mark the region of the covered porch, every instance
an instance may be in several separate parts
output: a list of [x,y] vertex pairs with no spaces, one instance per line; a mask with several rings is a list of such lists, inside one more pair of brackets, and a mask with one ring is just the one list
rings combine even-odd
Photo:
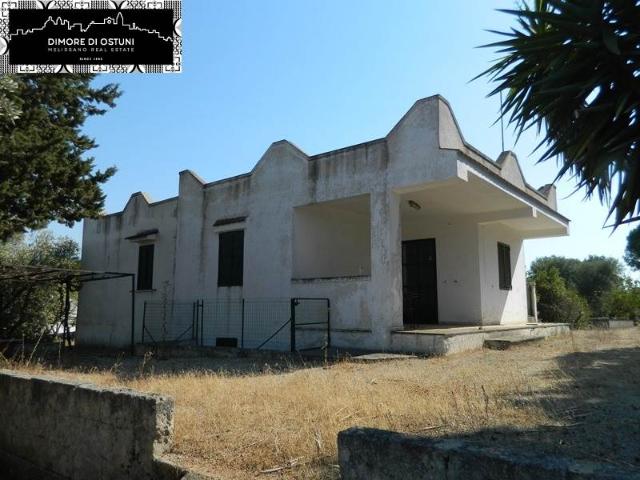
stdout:
[[526,273],[523,243],[525,239],[568,235],[568,221],[551,209],[542,200],[546,198],[541,194],[539,200],[506,182],[501,182],[487,174],[469,169],[457,178],[396,190],[399,201],[401,248],[402,288],[402,326],[391,330],[403,331],[446,326],[525,326],[528,318]]
[[478,332],[478,327],[496,328],[495,334],[515,326],[537,334],[554,331],[528,324],[527,288],[523,242],[528,239],[567,235],[569,222],[551,207],[548,192],[539,193],[527,186],[520,188],[507,181],[476,169],[468,168],[447,179],[400,187],[377,185],[366,194],[317,202],[294,207],[292,223],[292,267],[291,292],[293,296],[319,296],[331,299],[332,338],[337,346],[379,350],[410,351],[428,353],[447,349],[453,335],[472,335],[469,345],[481,343],[488,330]]

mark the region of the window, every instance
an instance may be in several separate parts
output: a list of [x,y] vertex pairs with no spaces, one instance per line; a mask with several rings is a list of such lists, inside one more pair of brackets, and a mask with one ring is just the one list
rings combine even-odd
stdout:
[[141,245],[139,248],[138,264],[137,287],[138,290],[152,290],[153,286],[153,272],[154,250],[154,246],[152,243],[147,245]]
[[510,246],[502,243],[498,243],[498,259],[499,281],[499,288],[502,290],[511,290],[512,288],[511,265]]
[[242,286],[243,282],[243,268],[244,230],[237,230],[235,231],[223,232],[219,234],[218,278],[218,286]]

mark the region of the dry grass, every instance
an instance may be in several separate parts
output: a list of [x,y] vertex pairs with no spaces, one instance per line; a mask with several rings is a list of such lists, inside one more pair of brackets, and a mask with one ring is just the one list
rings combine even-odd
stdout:
[[[176,400],[175,443],[171,455],[173,459],[196,470],[230,479],[252,476],[264,470],[294,463],[294,467],[263,475],[290,478],[337,478],[336,457],[336,434],[352,425],[376,427],[428,435],[465,434],[496,429],[507,431],[535,431],[540,428],[576,423],[571,413],[580,410],[583,399],[590,395],[585,381],[576,378],[583,366],[572,364],[576,352],[636,351],[640,345],[640,333],[635,329],[615,331],[586,331],[503,352],[485,350],[443,358],[404,360],[372,364],[342,362],[328,366],[290,366],[273,370],[268,366],[251,366],[250,373],[215,371],[218,365],[204,363],[195,370],[190,360],[174,361],[172,368],[185,370],[178,373],[159,372],[162,361],[147,361],[144,365],[120,364],[106,370],[82,371],[75,369],[55,370],[56,375],[78,377],[103,385],[115,385],[171,395]],[[637,389],[638,363],[623,366],[629,381]],[[575,395],[575,382],[583,382],[581,394]],[[32,371],[51,370],[41,365],[30,365]]]

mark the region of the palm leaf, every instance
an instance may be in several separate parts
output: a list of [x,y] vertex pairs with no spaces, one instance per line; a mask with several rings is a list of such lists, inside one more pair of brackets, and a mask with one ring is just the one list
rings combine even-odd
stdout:
[[[625,0],[536,0],[517,9],[503,9],[499,11],[515,17],[516,25],[506,32],[494,32],[503,39],[481,47],[496,49],[502,56],[473,80],[487,76],[495,85],[489,95],[505,94],[501,107],[501,116],[507,118],[519,139],[523,132],[534,126],[542,137],[534,151],[541,151],[540,162],[556,158],[559,163],[558,179],[567,176],[575,179],[577,189],[583,189],[588,197],[596,193],[602,202],[608,203],[616,226],[640,214],[640,73],[640,2]],[[611,195],[612,185],[617,185],[616,195]]]

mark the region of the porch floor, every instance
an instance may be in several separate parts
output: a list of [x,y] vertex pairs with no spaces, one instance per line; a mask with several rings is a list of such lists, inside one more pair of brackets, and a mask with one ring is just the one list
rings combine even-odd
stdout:
[[471,325],[449,324],[410,326],[391,331],[391,351],[406,353],[415,353],[431,355],[445,355],[458,352],[482,348],[485,340],[507,338],[525,340],[569,333],[569,325],[561,323],[528,323],[517,325]]
[[568,324],[560,323],[525,323],[527,324],[507,325],[477,325],[455,324],[408,325],[401,328],[393,330],[392,333],[397,334],[439,335],[456,335],[476,333],[482,333],[484,334],[494,332],[526,330],[562,326],[568,326]]

